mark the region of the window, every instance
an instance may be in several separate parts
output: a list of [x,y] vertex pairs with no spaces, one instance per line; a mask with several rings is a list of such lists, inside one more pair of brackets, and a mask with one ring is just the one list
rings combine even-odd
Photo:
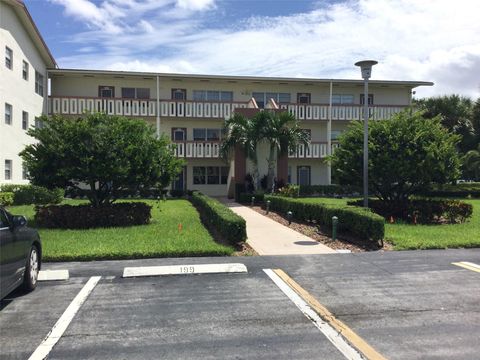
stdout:
[[220,168],[218,167],[213,167],[209,166],[211,167],[207,167],[207,184],[219,184],[220,182]]
[[332,130],[331,133],[331,140],[337,140],[341,134],[342,132],[343,131],[336,130]]
[[12,105],[5,103],[5,124],[11,125],[12,123]]
[[43,96],[44,78],[42,74],[41,74],[37,71],[35,71],[35,92],[41,96]]
[[13,66],[13,52],[10,48],[6,47],[5,50],[5,65],[8,69],[12,70]]
[[24,111],[22,111],[22,128],[23,130],[27,130],[28,128],[28,112]]
[[27,81],[28,81],[29,75],[29,64],[25,61],[23,61],[22,74],[23,79]]
[[140,99],[150,99],[150,89],[148,88],[123,88],[122,86],[121,90],[121,94],[122,98],[126,98],[131,99],[135,98]]
[[291,183],[292,167],[290,166],[288,166],[288,180],[287,180],[290,185]]
[[310,104],[311,102],[311,94],[309,93],[297,93],[297,103],[302,104]]
[[207,90],[194,90],[193,93],[193,100],[196,101],[222,101],[229,102],[233,101],[233,92],[231,91],[227,91]]
[[102,98],[114,98],[115,96],[115,90],[114,86],[99,86],[98,89],[99,94],[98,96]]
[[350,94],[333,94],[332,97],[332,104],[353,104],[354,102],[354,96]]
[[201,128],[194,128],[193,131],[193,140],[196,141],[217,141],[221,139],[222,133],[222,129],[208,128],[209,129]]
[[36,117],[35,118],[35,128],[39,128],[40,129],[44,127],[43,121],[40,118]]
[[175,100],[186,100],[186,89],[172,89],[171,91],[172,95],[172,99]]
[[228,181],[229,167],[220,167],[216,166],[202,167],[197,167],[193,166],[193,183],[199,185],[203,185],[207,184],[210,185],[227,184]]
[[195,167],[194,165],[193,170],[193,184],[205,184],[206,182],[206,176],[205,178],[206,168],[204,167]]
[[24,180],[28,180],[28,171],[25,164],[22,164],[22,179]]
[[5,180],[11,180],[12,172],[12,160],[5,160],[5,172],[4,174]]
[[279,104],[286,104],[290,103],[291,97],[290,93],[279,93],[265,92],[267,93],[259,92],[254,92],[253,91],[252,96],[255,100],[256,101],[259,108],[264,108],[270,99],[272,99],[278,103]]
[[[373,94],[369,94],[368,97],[368,105],[373,105],[374,101],[374,96]],[[363,105],[364,105],[364,94],[360,94],[360,104]]]

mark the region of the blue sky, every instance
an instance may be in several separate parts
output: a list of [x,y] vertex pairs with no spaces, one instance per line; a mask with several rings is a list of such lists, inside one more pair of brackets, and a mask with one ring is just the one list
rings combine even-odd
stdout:
[[276,1],[256,0],[24,0],[60,67],[73,68],[238,75],[338,78],[359,78],[359,71],[353,63],[364,58],[379,60],[379,64],[373,70],[373,79],[434,81],[436,85],[432,88],[419,89],[416,97],[453,93],[474,97],[480,97],[480,21],[480,0],[344,0],[328,1],[280,0]]

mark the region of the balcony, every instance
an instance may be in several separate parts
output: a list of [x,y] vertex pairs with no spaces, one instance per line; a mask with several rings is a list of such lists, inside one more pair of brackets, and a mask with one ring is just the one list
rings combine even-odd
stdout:
[[[303,159],[310,158],[317,159],[324,158],[328,155],[327,151],[328,147],[328,142],[313,142],[307,145],[298,145],[295,151],[289,153],[289,158],[298,158]],[[331,147],[332,153],[337,147],[338,149],[339,144],[335,142],[331,142]]]
[[176,157],[185,158],[220,158],[220,141],[175,141],[173,142],[176,146],[174,153]]
[[[148,117],[157,117],[157,101],[153,99],[130,99],[87,97],[62,97],[54,96],[49,98],[49,114],[81,115],[87,112],[104,112],[110,115]],[[159,117],[190,118],[203,118],[224,119],[229,118],[237,108],[252,108],[251,102],[227,102],[193,101],[159,100]],[[279,104],[278,109],[287,110],[300,120],[329,120],[329,104]],[[363,118],[363,105],[332,105],[332,120],[359,120]],[[407,106],[373,105],[369,108],[371,118],[375,120],[389,119],[394,114],[404,110]]]
[[[91,97],[49,97],[49,114],[81,115],[87,112],[102,112],[112,115],[126,116],[157,117],[157,101],[154,99],[147,99],[143,100],[135,99],[103,98]],[[226,119],[230,117],[236,108],[246,108],[248,103],[234,102],[217,102],[160,100],[159,105],[160,117],[202,118]]]

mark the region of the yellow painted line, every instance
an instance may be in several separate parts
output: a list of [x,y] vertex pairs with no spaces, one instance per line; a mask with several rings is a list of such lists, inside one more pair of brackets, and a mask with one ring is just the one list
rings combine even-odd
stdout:
[[473,271],[478,272],[480,273],[480,265],[474,264],[476,263],[466,262],[455,262],[451,264],[454,265]]
[[274,272],[290,287],[302,298],[306,301],[309,305],[322,319],[328,323],[337,331],[366,358],[372,360],[387,360],[384,356],[379,353],[371,346],[344,323],[336,318],[332,313],[309,293],[290,277],[281,269],[275,269]]

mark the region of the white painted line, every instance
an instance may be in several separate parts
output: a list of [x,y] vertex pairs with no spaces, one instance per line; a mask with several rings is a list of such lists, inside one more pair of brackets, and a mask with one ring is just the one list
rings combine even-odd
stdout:
[[45,338],[29,358],[29,360],[42,360],[46,359],[50,352],[59,340],[71,322],[74,317],[89,295],[93,290],[101,278],[101,276],[93,276],[88,281],[73,300]]
[[43,270],[39,272],[38,277],[38,281],[51,281],[64,280],[68,280],[69,278],[69,271],[67,270]]
[[460,263],[470,266],[479,270],[480,270],[480,265],[476,264],[477,263],[467,262],[465,261]]
[[345,249],[339,249],[335,251],[338,253],[342,253],[344,254],[351,253],[351,250]]
[[190,274],[213,273],[246,273],[247,269],[245,265],[240,263],[231,263],[229,264],[206,264],[184,265],[162,266],[136,267],[128,267],[124,268],[123,276],[124,278],[131,277],[156,276],[169,275],[183,275]]
[[454,262],[452,264],[469,270],[480,273],[480,265],[470,262]]
[[332,327],[327,323],[321,319],[319,315],[293,290],[276,274],[270,269],[262,269],[270,278],[282,291],[302,312],[327,338],[347,359],[358,360],[362,360],[364,359],[358,351],[354,348]]

